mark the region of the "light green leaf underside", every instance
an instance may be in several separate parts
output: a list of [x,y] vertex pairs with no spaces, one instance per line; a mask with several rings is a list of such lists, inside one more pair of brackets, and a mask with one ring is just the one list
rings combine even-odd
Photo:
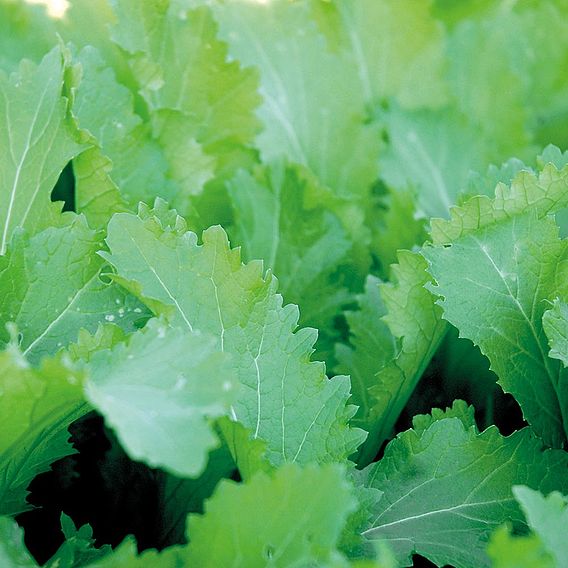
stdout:
[[430,264],[430,271],[437,284],[430,289],[441,297],[439,303],[444,312],[444,318],[458,328],[461,336],[472,340],[490,360],[491,368],[497,375],[504,390],[513,394],[521,406],[524,416],[546,443],[559,447],[566,438],[566,383],[560,362],[549,358],[547,341],[542,324],[542,316],[547,306],[545,301],[554,299],[565,286],[566,244],[558,239],[558,229],[551,219],[536,219],[534,211],[481,228],[455,240],[450,247],[427,247],[423,253]]
[[15,346],[9,345],[7,349],[0,353],[0,414],[4,423],[0,432],[0,515],[15,515],[31,507],[26,502],[28,484],[36,475],[49,469],[51,463],[75,451],[68,442],[68,426],[88,410],[83,397],[82,376],[62,357],[42,360],[40,368],[32,369]]
[[81,151],[82,147],[76,140],[73,123],[69,116],[67,100],[62,95],[65,81],[64,74],[67,64],[61,49],[57,46],[37,65],[23,60],[17,72],[8,77],[0,71],[0,145],[4,150],[0,158],[0,255],[4,255],[14,230],[18,226],[33,232],[47,225],[56,218],[58,208],[50,203],[50,194],[62,170],[70,160]]
[[287,464],[276,471],[272,477],[260,472],[245,484],[236,484],[230,481],[221,481],[212,498],[205,504],[205,513],[202,517],[190,515],[188,522],[188,533],[192,539],[184,556],[188,564],[206,568],[219,566],[260,568],[268,565],[278,567],[318,565],[327,565],[339,555],[336,548],[339,537],[348,517],[358,507],[353,490],[346,480],[343,468],[335,464],[321,466],[311,465],[302,470],[296,464]]
[[214,337],[167,327],[153,319],[145,329],[131,336],[127,344],[120,343],[111,349],[95,352],[88,363],[89,378],[86,388],[87,398],[115,431],[126,452],[134,459],[141,460],[154,467],[161,467],[180,476],[196,477],[205,469],[208,454],[219,442],[208,420],[228,413],[235,394],[235,383],[227,356],[219,351]]
[[203,232],[203,245],[197,245],[197,235],[187,231],[181,219],[170,216],[170,225],[166,224],[167,212],[160,212],[163,226],[152,212],[143,207],[139,216],[124,214],[115,215],[109,226],[107,242],[110,249],[108,260],[116,269],[120,282],[132,290],[156,312],[168,315],[173,326],[214,334],[220,349],[230,354],[243,391],[233,406],[233,418],[237,419],[256,436],[268,442],[267,456],[275,464],[291,461],[305,462],[342,460],[352,453],[363,438],[362,432],[348,428],[347,422],[356,409],[346,404],[351,384],[347,377],[326,378],[324,364],[309,360],[316,337],[315,329],[297,329],[298,309],[293,305],[282,306],[282,296],[276,293],[277,282],[270,274],[263,278],[262,264],[256,261],[243,266],[238,250],[231,250],[225,232],[218,226]]
[[565,452],[554,450],[544,451],[541,443],[526,428],[508,437],[502,437],[494,426],[481,433],[468,422],[472,419],[459,405],[446,416],[440,412],[433,421],[422,423],[418,431],[410,430],[398,435],[387,447],[381,461],[368,467],[367,485],[384,492],[376,504],[372,524],[363,534],[371,539],[384,539],[395,552],[402,565],[411,566],[411,553],[421,554],[439,566],[450,564],[459,568],[490,566],[485,550],[488,535],[500,524],[508,520],[522,523],[523,519],[511,491],[512,485],[521,483],[546,491],[568,487],[567,458]]
[[134,330],[134,322],[140,318],[146,310],[136,299],[115,283],[104,283],[100,277],[104,262],[96,253],[101,248],[102,242],[95,232],[89,229],[84,218],[80,216],[60,228],[51,227],[29,238],[24,232],[16,232],[6,256],[0,260],[0,342],[4,344],[10,339],[5,326],[6,322],[14,322],[21,336],[20,346],[25,356],[34,363],[75,341],[81,328],[94,332],[101,321],[114,321],[127,332]]

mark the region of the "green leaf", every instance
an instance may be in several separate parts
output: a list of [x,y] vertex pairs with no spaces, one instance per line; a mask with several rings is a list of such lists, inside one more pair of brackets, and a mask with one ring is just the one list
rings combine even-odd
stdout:
[[[157,143],[151,140],[148,127],[134,111],[132,93],[125,87],[118,83],[112,70],[106,65],[98,51],[91,47],[85,47],[76,58],[81,66],[81,80],[76,90],[72,109],[80,127],[89,133],[95,146],[75,159],[73,165],[76,182],[77,209],[85,214],[93,226],[104,227],[113,213],[126,210],[126,203],[136,207],[138,201],[153,200],[158,187],[164,197],[173,195],[173,188],[166,178],[167,163]],[[112,108],[112,113],[105,113],[106,108]]]
[[[394,425],[444,336],[446,331],[446,324],[441,319],[441,310],[436,306],[434,297],[424,287],[430,280],[424,259],[420,255],[406,251],[398,251],[399,264],[392,266],[393,282],[380,285],[380,296],[384,309],[377,300],[366,306],[355,329],[361,339],[355,342],[355,352],[349,356],[353,362],[351,367],[349,360],[344,359],[342,369],[353,369],[358,381],[354,383],[358,396],[366,400],[366,427],[369,431],[369,438],[361,449],[358,460],[359,465],[366,465],[374,459],[383,442],[392,436]],[[374,333],[371,339],[356,329],[365,326]],[[386,335],[387,331],[379,318],[385,322],[390,332],[390,338]]]
[[[417,3],[412,0],[389,2],[382,0],[313,0],[313,13],[321,30],[326,36],[333,50],[346,50],[352,65],[358,70],[359,89],[365,97],[365,102],[374,104],[391,97],[407,108],[438,106],[446,101],[447,96],[444,78],[444,32],[430,13],[430,3]],[[412,34],[401,33],[400,30],[412,30]]]
[[273,469],[266,457],[267,444],[264,440],[252,437],[250,430],[246,429],[241,423],[233,421],[225,417],[218,420],[218,427],[226,446],[229,451],[242,479],[246,481],[259,471],[269,472]]
[[50,203],[50,193],[65,165],[84,148],[76,141],[76,132],[69,112],[67,100],[62,93],[65,87],[67,63],[60,47],[56,47],[37,66],[28,61],[22,61],[18,72],[8,77],[0,71],[0,147],[4,148],[0,161],[0,249],[0,255],[4,255],[14,230],[18,226],[33,232],[48,225],[57,216],[58,208]]
[[284,155],[291,161],[309,167],[340,199],[359,200],[367,196],[371,185],[377,175],[377,157],[380,140],[376,126],[366,122],[365,100],[361,92],[358,71],[350,58],[342,54],[330,53],[310,16],[308,3],[277,0],[266,4],[247,2],[225,3],[215,10],[222,36],[229,43],[231,54],[244,64],[259,67],[261,78],[260,92],[265,101],[258,112],[265,128],[257,140],[264,161],[269,162]]
[[[109,0],[68,0],[65,16],[55,22],[59,34],[68,42],[80,49],[90,46],[96,49],[106,64],[111,67],[119,83],[129,88],[134,96],[136,108],[139,113],[143,111],[144,107],[141,96],[137,93],[137,85],[128,64],[126,54],[112,41],[110,28],[116,21],[116,17],[111,7]],[[104,112],[108,113],[109,109],[105,107]]]
[[307,325],[326,330],[332,327],[334,318],[342,305],[349,300],[349,294],[334,275],[341,263],[348,264],[348,254],[352,246],[338,218],[322,207],[312,207],[309,202],[319,190],[314,181],[309,179],[300,168],[278,162],[270,166],[256,171],[254,176],[242,170],[228,184],[229,195],[233,205],[235,225],[230,234],[233,241],[241,245],[244,260],[262,259],[267,267],[279,276],[279,290],[286,301],[298,304],[301,309],[300,325]]
[[62,529],[65,539],[53,557],[52,556],[46,565],[49,568],[74,568],[77,566],[86,566],[110,553],[112,549],[109,545],[104,545],[99,548],[95,548],[95,542],[92,528],[87,524],[77,528],[71,518],[62,513],[61,518]]
[[123,447],[131,458],[143,461],[154,467],[161,467],[179,476],[196,477],[205,469],[208,452],[220,444],[207,420],[226,414],[235,395],[235,385],[226,355],[218,351],[215,337],[169,328],[153,319],[144,330],[132,335],[127,344],[120,343],[111,349],[95,352],[88,363],[89,379],[86,385],[86,396],[116,433]]
[[377,119],[384,124],[388,139],[388,145],[381,153],[379,159],[381,177],[387,185],[400,192],[410,187],[416,195],[416,209],[419,215],[429,216],[446,216],[449,208],[455,203],[460,190],[466,188],[470,170],[477,170],[486,166],[488,159],[478,133],[456,109],[405,111],[394,103],[390,108],[377,112]]
[[68,426],[88,410],[83,396],[82,373],[70,365],[64,356],[51,359],[43,359],[39,368],[32,369],[17,348],[11,344],[0,355],[0,414],[4,420],[0,436],[0,515],[15,515],[31,507],[26,501],[28,485],[36,475],[49,469],[51,463],[74,452],[68,441]]
[[524,76],[519,70],[518,58],[526,57],[517,38],[523,32],[513,11],[502,9],[487,19],[479,21],[469,20],[456,27],[446,46],[448,57],[447,82],[458,111],[465,117],[475,133],[475,138],[482,141],[484,155],[492,160],[505,158],[513,155],[522,157],[531,140],[526,102],[526,93],[541,89],[538,83],[532,81],[532,75]]
[[38,564],[34,560],[26,548],[24,542],[23,535],[23,531],[14,520],[7,517],[0,517],[0,561],[1,565],[7,568],[37,568]]
[[546,311],[543,316],[543,327],[547,337],[550,348],[549,357],[560,360],[564,367],[568,367],[568,304],[558,299],[555,299],[552,308]]
[[542,443],[526,428],[504,438],[494,425],[480,434],[461,403],[448,413],[438,413],[431,419],[421,420],[416,429],[404,432],[389,444],[381,461],[367,468],[367,485],[384,493],[375,505],[372,525],[363,533],[367,538],[386,540],[403,566],[410,566],[412,553],[421,554],[439,566],[450,564],[458,568],[490,566],[485,551],[486,541],[497,525],[509,520],[522,525],[523,518],[511,491],[512,485],[521,483],[546,491],[568,487],[568,456],[560,450],[543,450]]
[[128,54],[131,67],[149,109],[154,133],[162,145],[169,163],[169,174],[178,183],[180,194],[171,203],[187,215],[188,207],[183,207],[188,195],[200,194],[204,184],[228,163],[247,145],[252,141],[260,126],[254,112],[260,101],[257,91],[257,76],[253,70],[242,68],[238,61],[228,61],[226,45],[217,39],[217,27],[208,8],[185,9],[167,0],[157,0],[141,3],[131,0],[112,0],[118,22],[113,30],[113,38]]
[[474,197],[452,210],[450,220],[432,220],[432,238],[436,246],[425,248],[423,254],[431,264],[429,269],[437,284],[431,289],[443,298],[439,300],[445,318],[457,327],[461,336],[472,340],[488,358],[504,390],[512,393],[519,402],[526,418],[548,444],[560,445],[567,435],[563,415],[566,410],[563,373],[558,362],[550,359],[542,319],[548,301],[565,294],[564,259],[567,244],[558,239],[558,229],[548,215],[568,206],[568,168],[558,169],[552,164],[546,164],[539,174],[524,170],[517,172],[509,187],[501,183],[496,186],[494,199],[484,196]]
[[[376,374],[384,365],[395,357],[396,351],[396,342],[387,325],[382,319],[387,310],[380,292],[380,280],[370,274],[366,280],[364,293],[357,297],[359,310],[344,312],[349,328],[349,345],[337,343],[335,352],[338,363],[336,370],[341,373],[350,374],[352,383],[352,402],[359,407],[351,423],[366,430],[371,430],[376,422],[381,420],[381,409],[377,409],[376,402],[369,391],[377,382]],[[364,447],[371,444],[376,447],[375,440],[368,439],[365,443]]]
[[207,467],[199,477],[194,479],[185,479],[163,472],[158,473],[158,486],[160,509],[159,528],[160,534],[156,545],[161,548],[186,541],[186,518],[189,513],[203,513],[204,501],[210,498],[216,486],[222,479],[230,477],[235,471],[235,464],[227,446],[224,444],[210,452],[208,459]]
[[476,19],[490,13],[492,8],[496,7],[494,3],[490,0],[468,0],[464,2],[456,3],[451,0],[434,0],[432,3],[432,13],[440,20],[452,28],[457,25],[463,20],[472,19]]
[[451,209],[451,216],[450,220],[440,219],[433,219],[431,225],[431,235],[434,245],[446,245],[463,236],[490,225],[524,213],[529,210],[534,210],[537,217],[541,218],[551,213],[555,213],[568,206],[568,166],[558,170],[552,163],[545,165],[538,174],[525,170],[520,170],[514,177],[509,186],[499,182],[496,186],[493,199],[484,195],[471,198],[462,205]]
[[219,227],[212,227],[203,233],[203,245],[197,245],[197,235],[187,231],[181,218],[169,218],[170,224],[162,224],[168,216],[159,210],[162,222],[143,206],[139,215],[116,214],[109,224],[107,241],[110,251],[106,258],[117,270],[119,281],[136,293],[154,311],[169,316],[172,325],[187,330],[197,330],[215,335],[219,349],[230,354],[243,390],[232,409],[232,415],[253,433],[253,437],[264,439],[268,444],[267,455],[271,463],[344,460],[363,440],[363,432],[348,427],[347,422],[356,409],[346,403],[351,385],[347,377],[326,378],[324,363],[309,361],[317,333],[311,329],[297,330],[298,310],[294,305],[282,306],[282,296],[276,293],[277,281],[269,273],[263,278],[262,263],[255,261],[242,265],[238,249],[231,250],[225,232]]
[[539,492],[525,486],[513,487],[513,492],[525,515],[528,525],[540,539],[548,553],[555,559],[557,566],[561,567],[568,558],[568,543],[567,539],[568,517],[568,498],[556,491],[545,497]]
[[550,144],[544,148],[541,154],[537,158],[537,164],[540,169],[543,169],[548,163],[552,163],[558,170],[562,170],[566,166],[568,165],[568,151],[562,152],[557,146]]
[[492,559],[492,568],[557,568],[553,559],[546,551],[540,539],[534,534],[512,537],[509,526],[505,525],[495,530],[491,537],[487,549],[487,554]]
[[489,359],[503,389],[513,394],[519,403],[527,420],[548,445],[561,446],[566,437],[567,427],[564,416],[568,409],[565,403],[567,394],[559,363],[549,358],[546,337],[541,323],[546,304],[544,300],[552,300],[565,279],[563,266],[566,256],[566,244],[559,240],[557,227],[551,219],[536,219],[534,211],[492,225],[488,225],[456,240],[448,247],[426,248],[423,253],[430,264],[430,271],[437,283],[430,288],[441,297],[439,303],[444,312],[444,318],[458,328],[461,336],[472,340]]
[[55,45],[57,41],[54,22],[48,17],[44,6],[31,5],[26,2],[15,2],[11,0],[0,0],[0,69],[9,72],[17,71],[20,61],[24,58],[37,62]]
[[[563,0],[546,3],[523,2],[515,6],[516,18],[506,12],[501,19],[517,25],[510,33],[510,43],[515,46],[513,65],[525,86],[525,96],[524,107],[529,113],[529,124],[535,133],[535,142],[540,147],[551,143],[566,147],[566,127],[568,123],[568,106],[562,94],[567,86],[567,79],[561,69],[566,60],[566,47],[568,43],[568,26],[566,20],[560,16],[565,13],[567,3]],[[531,56],[534,50],[538,50],[538,57]]]
[[399,250],[412,250],[415,246],[420,246],[425,242],[427,234],[425,229],[426,219],[418,216],[415,203],[416,197],[413,191],[407,190],[397,190],[391,189],[385,197],[379,202],[386,210],[375,225],[373,218],[373,230],[372,253],[376,255],[380,264],[380,276],[387,278],[390,272],[390,265],[397,263],[397,254]]
[[0,258],[0,342],[5,345],[10,336],[4,326],[8,322],[15,322],[21,335],[20,347],[32,363],[36,363],[44,356],[52,354],[76,339],[81,328],[94,332],[101,321],[115,321],[127,332],[134,330],[134,323],[142,314],[142,308],[138,301],[115,283],[106,283],[101,280],[101,272],[105,262],[96,254],[102,245],[101,237],[88,228],[85,218],[81,216],[72,219],[66,226],[49,228],[31,237],[20,231],[16,232],[5,257]]
[[81,360],[85,362],[89,362],[94,353],[100,350],[111,349],[119,343],[124,342],[128,336],[123,330],[115,324],[105,323],[98,326],[94,334],[89,333],[86,329],[81,329],[78,334],[77,342],[69,345],[67,351],[72,360],[77,361]]
[[[515,158],[511,158],[499,166],[491,165],[483,172],[471,172],[468,183],[468,187],[466,193],[462,196],[469,199],[463,199],[460,205],[462,205],[468,201],[473,197],[480,195],[494,196],[496,185],[502,184],[506,186],[511,186],[512,182],[522,170],[533,171],[520,160]],[[542,169],[549,162],[553,162],[553,160],[547,160],[541,167]],[[435,219],[435,223],[440,222]]]
[[336,548],[339,537],[348,517],[358,507],[352,488],[347,482],[343,468],[335,464],[321,466],[311,465],[303,469],[294,464],[283,465],[272,477],[261,472],[244,485],[222,480],[211,500],[207,501],[204,516],[189,515],[188,532],[190,543],[184,556],[188,564],[205,567],[228,566],[246,566],[251,568],[267,566],[282,567],[296,565],[325,565],[339,554]]
[[466,429],[476,426],[473,406],[469,405],[462,400],[457,399],[453,402],[452,406],[443,410],[439,408],[433,408],[430,414],[414,415],[412,422],[414,432],[420,437],[434,422],[447,418],[458,418]]
[[183,558],[179,551],[179,547],[171,547],[161,552],[151,549],[138,554],[136,542],[132,537],[128,537],[110,554],[106,555],[101,559],[88,565],[88,568],[153,568],[158,566],[161,568],[177,568],[184,567]]

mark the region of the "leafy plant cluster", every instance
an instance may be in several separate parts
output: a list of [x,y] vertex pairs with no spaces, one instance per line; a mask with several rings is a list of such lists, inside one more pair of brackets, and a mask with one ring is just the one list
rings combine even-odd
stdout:
[[356,567],[435,566],[568,567],[568,215],[568,125],[568,3],[564,0],[295,0],[73,0],[62,19],[51,19],[43,8],[12,0],[0,0],[0,565],[4,567]]

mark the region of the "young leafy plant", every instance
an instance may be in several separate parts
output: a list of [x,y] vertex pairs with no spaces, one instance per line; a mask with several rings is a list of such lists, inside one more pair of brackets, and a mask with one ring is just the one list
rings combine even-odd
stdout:
[[71,0],[59,18],[23,0],[0,0],[0,416],[0,565],[5,567],[112,568],[270,567],[389,568],[430,565],[464,568],[527,566],[562,568],[568,565],[566,502],[568,491],[568,213],[568,30],[565,0],[502,2],[429,0]]

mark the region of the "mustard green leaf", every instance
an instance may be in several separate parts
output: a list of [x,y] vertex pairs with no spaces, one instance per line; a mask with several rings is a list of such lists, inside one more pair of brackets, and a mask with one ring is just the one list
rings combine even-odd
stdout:
[[[164,197],[169,197],[174,191],[166,177],[167,163],[157,143],[151,139],[148,125],[134,111],[133,96],[126,87],[118,83],[112,70],[105,63],[98,51],[91,47],[84,47],[75,58],[81,67],[81,78],[75,92],[72,110],[80,128],[87,132],[92,138],[93,147],[76,158],[73,163],[76,184],[77,210],[85,214],[93,226],[104,227],[113,213],[127,210],[127,204],[135,207],[139,201],[153,200],[158,187]],[[112,108],[112,112],[104,111]]]
[[11,344],[0,354],[0,413],[4,419],[0,437],[0,515],[15,515],[31,507],[26,501],[28,485],[37,474],[48,470],[53,462],[75,451],[68,442],[69,434],[67,428],[75,420],[87,412],[88,407],[83,395],[83,373],[74,367],[64,355],[49,359],[43,359],[40,367],[33,369],[15,345]]
[[161,552],[154,549],[145,550],[139,554],[135,539],[128,537],[109,554],[100,559],[88,564],[88,568],[151,568],[159,566],[161,568],[185,568],[185,564],[178,547],[171,547]]
[[[154,311],[168,316],[173,327],[213,334],[220,350],[229,353],[243,391],[233,405],[231,415],[252,432],[253,437],[267,441],[267,456],[272,463],[345,460],[365,438],[361,431],[349,428],[347,422],[356,409],[346,404],[350,389],[349,378],[342,376],[327,380],[324,363],[309,361],[317,333],[311,328],[298,329],[298,308],[291,304],[284,306],[281,296],[276,293],[277,281],[269,272],[264,278],[261,262],[255,261],[242,265],[238,249],[231,249],[224,231],[219,227],[212,227],[203,233],[203,245],[198,245],[196,234],[187,231],[182,219],[170,217],[168,226],[144,206],[138,215],[116,214],[109,224],[107,241],[110,251],[105,257],[116,270],[119,281],[130,289]],[[161,219],[168,218],[162,210]]]
[[[261,126],[254,112],[260,101],[257,91],[257,75],[252,69],[243,69],[239,61],[227,59],[227,46],[217,38],[217,26],[207,6],[187,10],[168,1],[157,0],[141,3],[130,0],[113,0],[112,4],[117,18],[112,37],[128,54],[130,66],[149,109],[154,133],[164,149],[169,166],[169,175],[177,182],[179,189],[178,201],[172,200],[173,205],[181,207],[187,196],[201,193],[204,184],[241,152],[240,148],[250,144]],[[182,208],[182,213],[187,214],[187,208]]]
[[566,438],[565,407],[565,382],[560,362],[549,358],[547,341],[542,322],[547,300],[552,301],[563,287],[566,244],[558,239],[558,228],[550,218],[537,219],[535,211],[523,215],[518,215],[468,233],[445,247],[428,247],[423,253],[430,265],[429,269],[435,281],[432,291],[440,297],[439,304],[444,312],[444,318],[458,328],[461,336],[472,340],[488,358],[502,388],[516,397],[527,420],[546,443],[559,447]]
[[374,318],[382,317],[389,329],[392,337],[389,343],[397,342],[392,358],[384,358],[383,350],[379,351],[379,358],[375,354],[375,349],[368,341],[358,348],[363,352],[356,357],[376,357],[374,378],[367,377],[368,398],[371,406],[369,428],[369,437],[360,454],[360,463],[365,465],[372,461],[384,441],[390,438],[396,422],[421,377],[445,335],[448,325],[441,319],[441,311],[435,302],[435,298],[425,287],[431,279],[426,270],[427,264],[419,254],[406,251],[399,251],[397,264],[392,267],[393,281],[380,285],[380,294],[386,310],[384,314],[375,312]]
[[26,548],[23,536],[23,531],[14,520],[7,517],[0,517],[0,563],[7,568],[37,568],[38,565]]
[[397,263],[397,254],[399,250],[412,250],[415,246],[420,246],[426,241],[426,219],[418,214],[416,204],[416,196],[414,191],[410,189],[395,189],[389,188],[388,192],[380,201],[381,208],[386,209],[378,219],[372,218],[372,239],[371,250],[380,263],[380,275],[385,278],[390,277],[390,266]]
[[211,497],[217,485],[222,479],[231,477],[235,471],[235,463],[227,445],[223,444],[210,452],[206,468],[198,478],[181,478],[165,472],[161,472],[158,478],[158,492],[161,505],[158,546],[161,548],[173,544],[186,542],[186,520],[189,513],[203,513],[204,501]]
[[553,559],[546,551],[541,541],[537,535],[531,534],[520,536],[512,536],[509,526],[503,525],[494,531],[487,547],[487,554],[492,559],[492,568],[557,568]]
[[99,548],[96,547],[91,526],[87,524],[77,527],[71,518],[64,513],[61,513],[61,528],[65,539],[55,554],[51,557],[46,565],[47,568],[74,568],[77,566],[91,565],[89,564],[110,553],[112,549],[109,545],[104,545]]
[[485,548],[490,535],[497,526],[509,520],[523,527],[524,519],[512,493],[512,486],[521,483],[545,491],[565,488],[568,484],[567,465],[568,456],[560,450],[544,450],[541,442],[526,428],[504,438],[494,425],[480,434],[459,406],[448,413],[438,413],[427,426],[422,420],[418,430],[409,430],[400,434],[387,446],[384,456],[379,462],[368,467],[366,485],[384,492],[374,507],[372,523],[363,533],[368,539],[384,539],[391,547],[402,566],[411,566],[411,554],[421,554],[439,566],[450,564],[459,568],[491,566]]
[[[349,344],[340,343],[336,344],[335,354],[338,361],[336,368],[338,372],[350,374],[352,384],[352,402],[359,407],[353,419],[351,423],[369,431],[382,417],[382,413],[370,391],[377,382],[376,373],[396,356],[396,341],[383,318],[387,311],[380,293],[380,279],[370,275],[366,280],[364,293],[357,297],[359,310],[347,311],[345,315],[349,328]],[[365,441],[365,446],[372,444],[376,449],[376,442],[372,438]]]
[[557,298],[555,299],[552,307],[543,314],[543,327],[547,337],[550,348],[549,356],[553,358],[561,361],[564,367],[568,367],[568,305],[564,302]]
[[351,244],[338,218],[320,206],[310,207],[309,200],[318,190],[315,182],[304,175],[299,168],[279,162],[252,174],[241,170],[228,184],[229,195],[233,205],[235,225],[229,233],[233,241],[241,246],[244,260],[262,259],[266,267],[279,276],[279,290],[286,301],[298,304],[301,310],[300,324],[326,330],[332,327],[332,321],[340,309],[350,298],[349,291],[332,277],[342,263],[347,265]]
[[560,567],[564,565],[568,559],[568,542],[566,538],[568,523],[568,499],[557,490],[545,496],[540,492],[525,486],[518,486],[513,488],[513,492],[525,515],[528,525],[540,539],[547,552],[554,558],[556,565]]
[[[184,556],[189,564],[206,567],[227,566],[246,566],[251,568],[267,566],[282,567],[296,565],[325,565],[339,555],[336,548],[339,537],[348,517],[358,507],[354,491],[346,479],[344,469],[336,464],[318,466],[313,464],[301,469],[297,464],[286,464],[277,470],[272,477],[260,472],[246,483],[238,485],[230,481],[221,481],[213,496],[206,504],[204,516],[189,515],[188,532],[190,543]],[[264,503],[260,509],[258,503]]]
[[89,333],[85,328],[79,331],[76,343],[70,344],[66,350],[69,356],[75,361],[81,361],[88,362],[94,353],[103,349],[110,349],[119,343],[124,342],[128,336],[119,326],[109,323],[99,325],[94,333]]
[[84,148],[77,140],[77,133],[71,117],[67,98],[63,94],[65,83],[65,74],[68,64],[60,47],[56,47],[46,55],[39,65],[24,60],[20,65],[19,70],[9,76],[0,71],[0,147],[5,149],[2,153],[0,174],[0,255],[4,255],[15,227],[23,227],[33,232],[48,225],[57,213],[57,207],[50,203],[50,193],[65,165]]
[[229,44],[231,54],[244,64],[256,66],[260,72],[260,92],[264,101],[258,113],[265,127],[256,141],[265,162],[285,156],[291,161],[307,166],[338,196],[347,200],[359,200],[365,198],[378,173],[377,158],[380,141],[377,127],[367,121],[367,112],[356,66],[347,55],[329,52],[325,40],[310,17],[309,3],[293,3],[277,0],[269,3],[233,2],[224,4],[215,9],[222,36]]
[[433,243],[437,245],[448,244],[462,236],[492,224],[524,213],[528,210],[534,210],[539,218],[557,212],[568,206],[568,166],[558,170],[552,163],[548,163],[537,173],[523,169],[514,176],[510,184],[498,183],[491,197],[484,195],[473,197],[461,205],[450,210],[450,219],[433,219],[431,225],[431,235]]
[[57,42],[55,26],[54,22],[48,17],[45,6],[32,5],[26,2],[18,2],[11,0],[1,0],[0,5],[0,69],[9,73],[17,70],[21,60],[25,58],[37,63]]
[[163,323],[152,320],[144,330],[130,336],[127,343],[119,343],[110,349],[95,352],[88,363],[89,380],[86,384],[86,396],[91,403],[104,417],[108,425],[114,429],[123,447],[129,456],[183,477],[197,477],[206,467],[208,452],[220,444],[208,420],[226,414],[235,396],[236,386],[227,356],[219,351],[214,337],[166,327]]
[[443,76],[445,60],[444,45],[445,36],[443,28],[431,13],[431,3],[408,0],[393,2],[386,0],[313,0],[313,13],[319,28],[326,36],[333,50],[344,49],[357,70],[360,90],[364,94],[365,102],[375,104],[385,99],[393,98],[406,108],[435,107],[447,101],[447,87]]
[[244,427],[241,423],[233,421],[226,417],[224,417],[218,420],[218,428],[221,434],[226,447],[229,451],[242,479],[246,481],[259,471],[263,471],[268,472],[272,470],[272,466],[266,456],[267,444],[261,439],[252,437],[250,431]]
[[0,342],[4,344],[10,339],[5,326],[7,322],[15,322],[21,337],[20,346],[25,356],[34,363],[75,341],[80,330],[95,331],[100,322],[116,322],[127,332],[134,330],[134,323],[142,314],[142,306],[136,299],[115,283],[104,283],[100,276],[105,262],[96,254],[102,245],[102,237],[88,227],[84,217],[76,216],[66,226],[48,228],[31,237],[20,231],[15,233],[6,255],[0,259]]
[[416,194],[416,209],[418,214],[428,217],[445,217],[449,209],[456,201],[460,191],[466,188],[470,170],[478,170],[487,164],[488,159],[478,133],[456,109],[406,111],[396,104],[392,104],[388,109],[379,111],[377,117],[384,125],[388,138],[388,146],[380,153],[379,160],[381,177],[387,185],[399,191],[409,188]]
[[[514,155],[524,157],[525,149],[530,146],[529,111],[525,102],[526,92],[539,89],[538,84],[530,82],[523,75],[515,58],[524,55],[514,41],[521,33],[516,16],[509,11],[503,10],[486,19],[465,21],[454,29],[447,46],[448,64],[447,80],[458,110],[465,117],[475,133],[475,138],[483,141],[484,156],[489,157],[493,160]],[[492,89],[486,89],[489,83]]]

